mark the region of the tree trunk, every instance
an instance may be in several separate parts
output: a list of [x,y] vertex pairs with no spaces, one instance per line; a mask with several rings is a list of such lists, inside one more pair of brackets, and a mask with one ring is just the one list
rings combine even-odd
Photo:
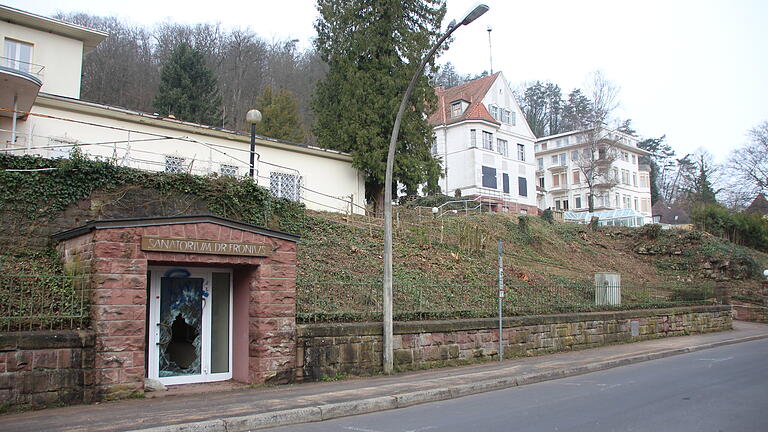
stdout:
[[384,205],[384,194],[385,190],[384,185],[380,183],[366,182],[366,199],[368,202],[373,204],[373,215],[376,217],[383,217]]

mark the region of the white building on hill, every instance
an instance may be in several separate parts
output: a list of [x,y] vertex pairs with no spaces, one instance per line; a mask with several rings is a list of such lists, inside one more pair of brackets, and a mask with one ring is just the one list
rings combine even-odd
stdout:
[[438,110],[428,118],[434,129],[435,137],[432,153],[442,161],[443,177],[439,182],[443,192],[450,195],[459,194],[463,197],[477,198],[496,211],[538,214],[535,185],[534,145],[535,139],[516,101],[509,85],[502,73],[498,72],[453,88],[436,88],[438,99]]
[[[74,147],[86,154],[126,166],[145,170],[247,176],[250,169],[250,138],[247,134],[185,122],[157,115],[79,100],[82,57],[107,37],[105,33],[0,5],[0,39],[3,45],[3,53],[0,59],[0,152],[17,155],[32,154],[48,157],[66,157]],[[277,196],[303,202],[309,209],[364,213],[364,177],[352,164],[349,154],[258,136],[256,142],[256,181]]]
[[539,207],[566,211],[565,219],[589,222],[590,217],[585,217],[584,213],[589,211],[590,175],[595,179],[591,181],[595,215],[605,222],[618,216],[613,210],[623,209],[620,220],[614,224],[634,226],[651,223],[650,168],[640,164],[640,157],[649,153],[637,147],[637,139],[627,134],[611,130],[576,131],[539,138],[535,143],[536,161],[536,180]]

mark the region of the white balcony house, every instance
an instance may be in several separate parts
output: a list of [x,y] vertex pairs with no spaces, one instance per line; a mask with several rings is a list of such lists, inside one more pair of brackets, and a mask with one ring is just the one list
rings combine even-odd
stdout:
[[[540,209],[551,209],[564,212],[564,220],[581,223],[588,223],[596,216],[601,225],[640,226],[651,222],[650,167],[641,163],[641,157],[648,155],[646,151],[637,147],[637,139],[627,134],[607,129],[594,131],[575,131],[539,138],[535,145],[537,164],[537,188]],[[589,204],[590,196],[593,204],[591,213]]]

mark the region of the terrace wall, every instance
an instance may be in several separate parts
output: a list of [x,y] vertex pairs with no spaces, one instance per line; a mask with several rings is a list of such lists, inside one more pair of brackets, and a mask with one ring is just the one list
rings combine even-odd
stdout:
[[[630,342],[662,337],[721,331],[732,328],[731,306],[692,306],[667,309],[582,313],[504,318],[503,330],[504,358],[535,355],[567,350],[590,348],[613,343]],[[394,325],[394,361],[396,370],[401,371],[498,358],[499,334],[497,319],[466,319],[439,321],[398,322]],[[297,380],[314,380],[346,374],[365,375],[380,373],[382,353],[381,323],[302,324],[298,329],[296,375]]]

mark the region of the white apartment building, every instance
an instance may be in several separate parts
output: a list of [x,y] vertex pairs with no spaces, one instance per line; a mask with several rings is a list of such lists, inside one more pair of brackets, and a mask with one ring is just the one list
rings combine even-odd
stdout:
[[469,82],[463,85],[447,89],[437,87],[438,110],[428,118],[436,136],[431,152],[442,162],[443,172],[440,185],[445,194],[477,198],[496,211],[534,214],[538,213],[535,184],[534,145],[535,139],[515,99],[509,84],[501,72]]
[[[597,173],[593,182],[594,206],[595,213],[623,209],[622,215],[628,219],[634,218],[628,225],[633,226],[651,222],[650,168],[640,164],[640,157],[649,153],[637,147],[637,139],[627,134],[611,130],[603,129],[595,132],[585,131],[576,131],[539,138],[535,143],[536,163],[536,182],[538,194],[538,204],[541,209],[549,208],[574,213],[571,217],[566,212],[566,219],[583,220],[585,212],[589,211],[589,196],[590,190],[586,176],[591,170]],[[605,216],[612,213],[601,213]]]
[[[4,46],[0,63],[0,152],[11,154],[33,154],[51,158],[66,157],[74,147],[90,156],[121,165],[144,170],[246,176],[250,170],[250,138],[248,134],[180,121],[159,115],[88,102],[80,100],[82,58],[107,37],[105,33],[0,5],[0,42]],[[352,156],[336,151],[257,136],[255,155],[255,181],[270,190],[276,196],[303,202],[309,209],[361,213],[365,211],[365,178],[352,164]]]

